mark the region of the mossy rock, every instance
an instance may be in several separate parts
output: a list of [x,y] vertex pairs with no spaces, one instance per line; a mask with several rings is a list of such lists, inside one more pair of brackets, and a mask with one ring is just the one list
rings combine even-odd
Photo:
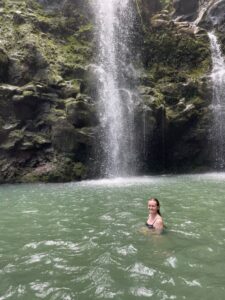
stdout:
[[73,176],[77,179],[85,179],[87,176],[87,167],[85,165],[80,162],[76,163],[75,162],[73,169],[72,174],[74,174]]
[[67,117],[68,121],[78,128],[93,126],[97,125],[97,120],[95,108],[94,106],[90,104],[80,100],[76,101],[67,103],[66,106]]
[[74,162],[69,159],[65,159],[64,157],[59,157],[56,159],[58,160],[53,163],[46,163],[41,165],[37,167],[33,170],[32,171],[28,171],[21,179],[22,182],[69,182],[75,180],[81,180],[86,178],[87,174],[87,167],[83,164],[80,162]]
[[10,151],[14,149],[15,151],[17,147],[18,149],[18,145],[21,144],[24,137],[24,132],[20,130],[15,130],[11,132],[10,132],[8,136],[0,146],[0,150],[1,149],[5,151]]
[[[207,42],[204,38],[197,38],[187,33],[180,34],[178,29],[171,25],[172,26],[165,26],[159,29],[153,29],[147,33],[145,41],[146,41],[146,51],[144,55],[146,62],[147,66],[152,68],[156,62],[157,69],[163,63],[165,71],[168,68],[179,71],[184,70],[185,72],[189,72],[193,69],[202,69],[203,66],[207,68],[205,61],[210,62],[211,57],[208,40]],[[203,69],[202,74],[207,70],[208,69]]]
[[63,119],[58,121],[54,126],[53,124],[52,133],[52,142],[55,149],[61,153],[72,153],[76,151],[78,147],[78,143],[76,137],[76,132],[74,128],[70,123]]
[[76,98],[76,97],[80,92],[81,86],[81,82],[77,80],[73,79],[72,80],[64,81],[59,84],[61,88],[63,98],[69,98],[71,97]]
[[3,82],[7,82],[8,78],[9,63],[9,59],[7,54],[1,47],[0,50],[0,81]]
[[27,91],[23,93],[25,94],[23,95],[17,95],[13,96],[12,100],[13,100],[14,113],[17,119],[23,121],[28,120],[32,120],[37,116],[39,107],[38,106],[38,97],[31,91]]

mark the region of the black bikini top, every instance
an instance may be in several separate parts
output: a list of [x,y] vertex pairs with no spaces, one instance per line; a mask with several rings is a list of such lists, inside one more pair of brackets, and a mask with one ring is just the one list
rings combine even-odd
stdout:
[[150,229],[154,229],[154,224],[157,218],[158,217],[156,217],[153,222],[152,224],[148,224],[146,221],[145,225]]
[[145,225],[150,229],[154,229],[154,228],[153,224],[148,224],[146,221]]

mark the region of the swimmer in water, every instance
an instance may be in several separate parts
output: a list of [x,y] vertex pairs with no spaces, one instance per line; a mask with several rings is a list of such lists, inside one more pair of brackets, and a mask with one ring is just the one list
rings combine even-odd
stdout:
[[157,198],[152,198],[150,200],[149,198],[147,205],[148,205],[149,215],[147,220],[146,225],[149,229],[153,229],[160,233],[163,231],[164,226],[162,217],[160,211],[160,204]]

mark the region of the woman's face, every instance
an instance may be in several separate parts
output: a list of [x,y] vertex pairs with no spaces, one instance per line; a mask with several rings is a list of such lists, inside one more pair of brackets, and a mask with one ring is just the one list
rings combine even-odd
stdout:
[[148,206],[149,212],[153,213],[153,214],[157,213],[158,209],[157,202],[154,200],[149,200],[148,202]]

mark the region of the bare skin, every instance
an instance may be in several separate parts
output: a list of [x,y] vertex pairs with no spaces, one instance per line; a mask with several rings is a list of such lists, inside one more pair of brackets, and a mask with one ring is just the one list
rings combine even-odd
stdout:
[[154,199],[150,199],[148,202],[147,207],[148,205],[149,215],[147,220],[147,224],[149,225],[153,225],[153,230],[154,228],[157,232],[161,232],[162,231],[164,226],[163,224],[163,220],[159,213],[159,207],[157,203]]

